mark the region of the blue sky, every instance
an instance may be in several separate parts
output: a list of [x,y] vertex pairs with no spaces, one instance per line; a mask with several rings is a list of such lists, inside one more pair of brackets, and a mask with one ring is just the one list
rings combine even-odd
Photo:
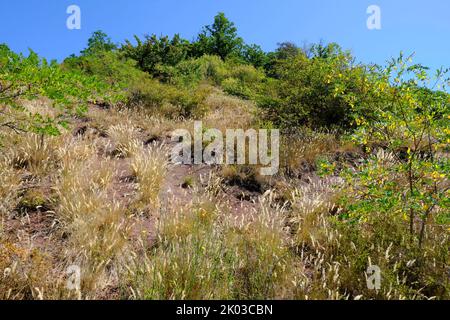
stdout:
[[[203,25],[210,24],[214,15],[222,10],[238,27],[240,35],[249,43],[259,44],[266,50],[273,50],[280,41],[292,41],[298,44],[317,42],[321,40],[328,42],[334,41],[351,50],[359,61],[381,63],[403,51],[407,53],[416,52],[416,61],[434,68],[442,66],[450,67],[450,1],[445,0],[254,0],[71,0],[2,0],[0,6],[0,41],[8,44],[13,50],[25,52],[31,48],[47,58],[61,59],[84,48],[90,33],[101,28],[116,42],[131,39],[134,34],[141,35],[151,33],[172,35],[177,32],[187,39],[192,39],[200,30]],[[82,30],[67,30],[66,25],[67,15],[66,10],[70,4],[76,4],[81,8]],[[367,7],[373,4],[381,8],[382,30],[368,30],[366,26],[367,14]]]

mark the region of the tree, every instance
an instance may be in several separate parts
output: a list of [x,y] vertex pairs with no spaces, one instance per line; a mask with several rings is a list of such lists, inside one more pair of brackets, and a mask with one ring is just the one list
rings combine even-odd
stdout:
[[216,55],[224,60],[229,56],[234,54],[238,56],[243,45],[243,40],[237,34],[237,29],[234,23],[227,19],[224,13],[221,12],[215,16],[213,25],[205,26],[203,30],[199,35],[197,41],[194,45],[194,55],[201,56],[205,54]]
[[107,51],[111,51],[117,49],[117,47],[111,40],[104,32],[99,30],[100,31],[95,31],[89,39],[88,42],[88,47],[82,51],[80,52],[84,56],[91,55],[100,52]]
[[292,59],[301,54],[302,54],[302,50],[294,43],[290,42],[285,42],[281,43],[278,43],[278,47],[275,52],[271,52],[267,54],[267,62],[265,65],[266,72],[268,76],[275,78],[279,78],[280,74],[279,76],[276,71],[278,67],[284,60]]
[[315,44],[310,47],[310,53],[312,56],[312,58],[327,59],[335,58],[344,53],[341,47],[336,43],[331,43],[327,45],[322,44],[324,43],[318,43],[320,44]]
[[281,60],[286,60],[290,58],[293,58],[301,53],[302,51],[295,43],[291,42],[283,42],[278,44],[278,47],[275,53],[275,55],[276,59]]
[[143,42],[137,35],[135,38],[137,45],[133,46],[130,41],[127,41],[125,46],[120,49],[126,57],[137,61],[137,66],[142,70],[156,76],[160,76],[160,67],[164,65],[170,66],[174,66],[187,58],[190,48],[190,44],[187,40],[183,39],[177,34],[171,39],[167,36],[158,37],[154,34],[150,36],[148,34]]
[[269,61],[267,54],[263,51],[261,47],[257,45],[245,45],[241,53],[242,59],[247,63],[251,64],[257,68],[263,67],[267,66],[266,65]]

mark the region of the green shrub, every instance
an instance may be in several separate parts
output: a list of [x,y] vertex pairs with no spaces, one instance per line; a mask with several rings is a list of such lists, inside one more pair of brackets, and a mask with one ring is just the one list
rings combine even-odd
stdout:
[[142,81],[146,78],[149,78],[147,74],[136,68],[136,61],[124,57],[115,51],[102,51],[87,56],[75,57],[73,56],[67,59],[63,63],[63,68],[70,70],[79,70],[91,76],[95,76],[101,79],[110,85],[122,89],[127,89],[131,86]]
[[[51,100],[52,106],[61,110],[62,115],[75,112],[82,113],[85,109],[89,101],[102,100],[115,101],[114,93],[107,92],[107,85],[96,77],[87,76],[76,70],[65,70],[54,61],[50,62],[41,58],[31,50],[27,57],[13,52],[5,45],[0,45],[0,103],[7,106],[23,111],[22,101],[45,97]],[[55,135],[59,134],[58,125],[66,126],[63,116],[56,119],[38,114],[30,114],[25,120],[17,118],[13,119],[5,119],[5,125],[15,130],[30,130],[38,133]],[[7,114],[2,113],[1,118]]]
[[151,110],[157,114],[161,114],[169,118],[188,117],[202,117],[207,111],[205,103],[206,98],[210,94],[211,88],[207,86],[200,86],[190,89],[182,88],[172,85],[162,83],[156,80],[151,80],[149,79],[135,85],[130,89],[132,96],[131,103],[142,106]]
[[334,54],[318,57],[308,58],[302,53],[281,61],[276,65],[276,73],[279,79],[266,84],[265,94],[259,100],[259,104],[265,111],[267,117],[278,125],[284,127],[297,127],[305,125],[313,127],[329,127],[338,126],[342,128],[350,128],[354,126],[353,115],[355,110],[362,113],[370,112],[369,102],[371,97],[370,92],[371,88],[369,78],[366,74],[368,70],[363,66],[354,66],[352,56],[336,48]]
[[[450,164],[446,150],[449,144],[447,127],[441,125],[448,117],[448,95],[426,89],[430,82],[436,82],[445,91],[446,81],[444,72],[437,72],[437,79],[429,78],[423,67],[413,64],[402,56],[387,67],[379,81],[373,83],[373,89],[384,102],[381,106],[373,105],[374,111],[356,119],[358,127],[352,136],[354,141],[366,147],[366,151],[373,153],[362,164],[351,167],[341,173],[346,182],[346,187],[342,192],[337,214],[330,218],[339,236],[333,238],[340,239],[325,250],[330,263],[343,267],[336,289],[343,294],[360,295],[365,298],[414,299],[434,298],[448,299],[450,292],[448,277],[448,264],[450,239],[448,235],[449,189]],[[382,289],[378,291],[367,290],[364,277],[365,268],[371,264],[381,267],[383,282]]]
[[192,87],[197,85],[202,82],[209,82],[215,85],[219,85],[226,76],[228,71],[226,64],[219,57],[206,55],[200,58],[191,59],[180,62],[177,66],[160,66],[161,73],[165,73],[165,81],[174,84],[180,85],[186,87]]
[[156,35],[146,36],[144,42],[135,35],[135,39],[138,45],[134,46],[128,40],[125,45],[121,48],[121,52],[127,57],[137,61],[137,65],[141,70],[146,72],[153,76],[160,77],[161,75],[158,69],[162,66],[174,66],[187,58],[190,48],[190,43],[182,38],[177,34],[171,40],[168,36],[160,37],[158,38]]

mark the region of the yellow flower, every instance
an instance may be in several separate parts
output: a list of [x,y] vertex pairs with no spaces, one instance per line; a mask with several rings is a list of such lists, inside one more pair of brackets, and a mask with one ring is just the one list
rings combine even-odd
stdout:
[[403,214],[403,219],[406,221],[410,220],[409,219],[409,217],[405,211]]

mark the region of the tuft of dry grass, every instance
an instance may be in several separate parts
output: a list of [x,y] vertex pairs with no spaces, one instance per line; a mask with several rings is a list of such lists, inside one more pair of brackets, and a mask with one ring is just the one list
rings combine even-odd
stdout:
[[209,106],[210,112],[205,118],[204,120],[207,127],[215,128],[220,130],[225,133],[227,129],[250,129],[254,121],[254,116],[256,111],[256,107],[253,102],[247,101],[227,95],[221,92],[212,93],[206,100],[205,104]]
[[136,203],[141,208],[148,206],[154,207],[157,206],[159,196],[166,173],[167,169],[167,161],[168,157],[164,146],[156,147],[158,146],[151,146],[147,148],[141,146],[134,149],[131,161],[131,168],[134,176],[136,177],[138,185],[138,195]]
[[37,249],[22,248],[13,243],[0,238],[0,269],[1,273],[0,280],[0,300],[31,300],[29,299],[42,300],[51,296],[55,297],[52,292],[58,284],[50,278],[52,267],[49,257]]
[[294,189],[291,194],[290,200],[292,208],[289,221],[295,231],[293,240],[295,244],[303,246],[307,245],[314,249],[318,248],[325,249],[324,244],[324,240],[331,240],[334,236],[329,227],[329,223],[328,219],[331,214],[337,214],[339,210],[338,201],[342,191],[343,181],[337,178],[328,178],[321,180],[317,180],[309,184],[306,184]]
[[23,169],[28,171],[32,174],[42,178],[57,168],[59,160],[57,153],[58,148],[62,145],[63,140],[59,137],[46,137],[39,135],[28,133],[29,134],[17,135],[10,135],[11,140],[10,140],[5,143],[8,151],[4,154],[11,166],[16,169]]
[[316,170],[316,163],[319,158],[329,157],[333,155],[337,152],[352,152],[356,150],[355,146],[350,143],[340,140],[336,133],[328,132],[312,131],[308,129],[303,129],[295,133],[287,133],[283,134],[280,146],[280,160],[281,170],[288,176],[298,176],[304,173],[308,173]]
[[[0,217],[4,217],[5,215],[10,213],[13,208],[15,208],[19,200],[19,192],[21,184],[21,179],[19,173],[11,167],[9,161],[5,157],[1,157],[0,160]],[[1,223],[0,225],[0,231],[1,229]]]
[[76,154],[81,155],[78,161],[73,157],[71,162],[64,162],[66,166],[61,169],[60,177],[55,187],[58,198],[57,216],[61,224],[60,232],[68,237],[69,246],[65,257],[66,261],[80,266],[83,272],[82,291],[94,294],[106,286],[110,284],[112,271],[118,267],[118,262],[123,256],[130,230],[130,222],[127,210],[112,199],[109,192],[113,181],[113,177],[117,175],[112,160],[100,160],[88,157],[93,153],[81,144],[70,150],[62,149],[61,154],[70,158],[70,154]]
[[185,126],[185,122],[184,119],[177,120],[169,119],[155,115],[148,108],[138,107],[134,107],[131,109],[114,107],[108,110],[104,110],[96,108],[90,109],[88,114],[92,122],[92,125],[99,128],[103,131],[106,131],[110,128],[120,124],[129,127],[133,127],[137,130],[156,137],[162,137],[168,134],[174,130]]
[[129,124],[118,124],[110,127],[107,131],[108,136],[111,138],[115,146],[114,155],[121,157],[129,157],[133,153],[136,146],[139,143],[138,140],[140,132],[137,128]]
[[220,170],[220,174],[224,182],[232,186],[237,186],[247,191],[251,192],[262,193],[268,188],[269,182],[269,178],[261,175],[258,166],[236,165],[225,165]]

